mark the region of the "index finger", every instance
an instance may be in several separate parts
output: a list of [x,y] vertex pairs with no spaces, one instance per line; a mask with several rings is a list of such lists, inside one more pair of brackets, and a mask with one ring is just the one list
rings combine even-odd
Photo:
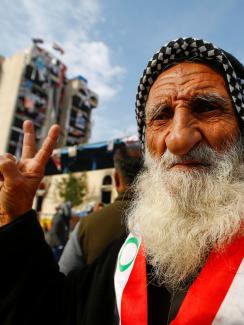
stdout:
[[58,137],[60,132],[60,129],[59,125],[53,125],[50,129],[47,136],[42,145],[40,149],[36,154],[34,158],[36,160],[41,164],[46,165],[47,161],[48,161],[57,142]]
[[33,124],[30,120],[26,120],[23,124],[23,129],[24,133],[23,140],[22,154],[21,159],[24,159],[33,158],[36,152],[35,132],[34,129]]

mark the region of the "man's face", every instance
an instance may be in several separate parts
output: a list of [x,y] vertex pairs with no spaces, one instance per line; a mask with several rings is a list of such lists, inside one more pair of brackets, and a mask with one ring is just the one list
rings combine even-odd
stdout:
[[128,216],[128,229],[136,234],[139,226],[140,235],[143,239],[147,259],[153,267],[157,281],[173,288],[179,287],[185,279],[195,274],[204,264],[209,253],[213,246],[221,248],[239,231],[244,218],[243,195],[244,191],[243,144],[240,133],[237,117],[222,76],[206,65],[198,63],[181,63],[160,74],[150,91],[146,108],[146,135],[145,168],[139,176],[135,185],[134,190],[137,195],[132,203],[130,212]]
[[[200,63],[189,63],[185,62],[178,64],[159,75],[150,90],[146,108],[146,139],[148,150],[154,157],[158,159],[163,155],[166,150],[179,157],[187,155],[191,150],[199,145],[206,145],[218,152],[224,151],[229,143],[236,141],[239,135],[239,127],[238,122],[233,105],[226,87],[224,79],[221,75],[208,66]],[[171,170],[188,170],[201,167],[201,162],[185,160],[172,166]]]

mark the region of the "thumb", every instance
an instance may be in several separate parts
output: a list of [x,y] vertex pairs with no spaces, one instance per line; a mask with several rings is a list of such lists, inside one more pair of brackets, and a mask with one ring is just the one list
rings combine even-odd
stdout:
[[21,175],[21,173],[19,171],[17,166],[15,157],[9,154],[4,154],[6,155],[0,155],[0,173],[1,175],[0,180],[1,178],[4,182],[8,182],[10,181],[15,182],[17,177],[18,179]]

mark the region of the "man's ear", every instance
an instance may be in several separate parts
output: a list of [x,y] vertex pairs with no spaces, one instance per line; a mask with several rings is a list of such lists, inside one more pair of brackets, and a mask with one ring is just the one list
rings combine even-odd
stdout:
[[119,188],[121,184],[119,174],[116,170],[114,173],[114,177],[116,189],[118,189]]

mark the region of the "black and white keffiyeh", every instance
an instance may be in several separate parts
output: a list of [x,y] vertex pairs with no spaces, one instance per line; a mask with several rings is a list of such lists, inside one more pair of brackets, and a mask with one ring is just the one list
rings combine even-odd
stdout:
[[208,42],[201,39],[189,38],[179,38],[179,39],[169,42],[158,51],[148,63],[146,68],[144,71],[139,83],[136,98],[136,116],[137,120],[139,137],[144,147],[145,129],[145,108],[149,92],[152,85],[161,72],[162,72],[169,66],[180,61],[198,59],[198,58],[202,61],[209,61],[221,67],[228,85],[230,94],[238,114],[244,122],[244,67],[234,56]]

